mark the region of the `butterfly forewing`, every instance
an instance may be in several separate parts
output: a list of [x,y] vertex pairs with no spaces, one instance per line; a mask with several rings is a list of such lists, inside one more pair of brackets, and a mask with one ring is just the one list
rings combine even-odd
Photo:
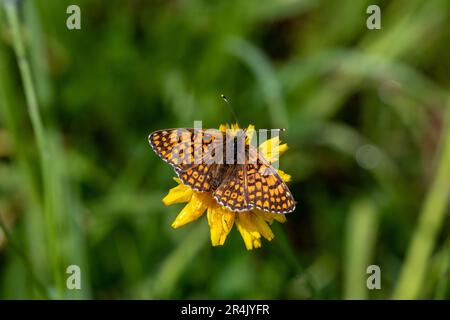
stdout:
[[219,131],[189,129],[185,128],[179,128],[177,129],[171,129],[155,131],[149,137],[150,144],[155,152],[165,161],[174,166],[176,170],[180,170],[184,171],[205,162],[205,156],[212,147],[214,144],[216,139],[221,140],[222,133]]

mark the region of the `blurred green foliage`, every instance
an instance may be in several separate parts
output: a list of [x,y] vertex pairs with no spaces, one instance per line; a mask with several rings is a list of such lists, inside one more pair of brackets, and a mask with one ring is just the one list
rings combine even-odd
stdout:
[[[445,144],[450,75],[450,2],[446,0],[347,1],[303,0],[168,0],[125,0],[119,1],[79,0],[2,1],[19,6],[20,26],[45,131],[46,157],[40,158],[27,107],[23,75],[18,68],[13,48],[15,37],[3,7],[0,12],[0,212],[0,298],[190,298],[306,299],[311,298],[449,298],[449,242],[448,203],[450,171],[450,143]],[[236,229],[232,231],[223,247],[211,248],[206,217],[175,231],[169,226],[183,205],[164,207],[161,199],[174,184],[172,169],[152,152],[146,136],[156,129],[193,126],[193,120],[202,120],[205,128],[233,121],[219,95],[224,92],[236,109],[241,125],[255,124],[257,128],[288,127],[282,138],[290,146],[279,167],[294,176],[290,186],[299,205],[284,225],[274,225],[275,239],[248,253]],[[65,287],[67,265],[78,264],[82,271],[82,290],[69,291]],[[381,266],[383,289],[370,291],[366,287],[366,267],[372,263]],[[77,3],[81,9],[82,30],[66,29],[66,7]],[[381,9],[381,30],[366,29],[366,7],[377,3]],[[41,161],[47,161],[50,171],[43,175]],[[416,283],[419,287],[407,287],[406,282]],[[417,279],[408,279],[417,269]],[[414,234],[416,245],[409,245]]]

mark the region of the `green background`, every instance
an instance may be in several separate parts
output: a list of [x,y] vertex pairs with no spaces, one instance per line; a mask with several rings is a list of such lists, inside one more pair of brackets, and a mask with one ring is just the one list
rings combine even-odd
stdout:
[[[450,77],[450,2],[446,0],[349,1],[289,0],[206,0],[26,1],[0,0],[0,214],[0,298],[81,298],[144,299],[163,298],[332,299],[449,298],[450,227],[448,221],[448,201],[450,186],[450,141],[447,117]],[[173,170],[156,156],[147,143],[148,134],[157,129],[192,126],[194,120],[202,120],[204,128],[232,122],[231,114],[219,96],[224,93],[232,103],[242,125],[254,124],[258,128],[288,128],[281,138],[290,146],[279,167],[293,176],[290,187],[299,205],[284,225],[273,223],[275,238],[256,251],[246,251],[237,229],[233,229],[223,247],[211,248],[206,217],[175,231],[169,226],[184,205],[163,206],[161,199],[175,183]],[[82,290],[66,290],[67,265],[79,265],[82,273]],[[366,29],[366,8],[373,3],[381,7],[381,30]],[[374,263],[381,268],[381,290],[366,289],[366,268]],[[81,30],[66,29],[67,5],[78,4],[81,9]]]

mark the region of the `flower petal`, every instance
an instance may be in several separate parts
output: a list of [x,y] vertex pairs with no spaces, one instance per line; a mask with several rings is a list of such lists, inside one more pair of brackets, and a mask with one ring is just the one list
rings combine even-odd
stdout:
[[176,178],[173,179],[179,183],[179,185],[175,187],[170,189],[168,194],[162,199],[162,202],[167,206],[175,203],[186,202],[190,201],[193,193],[193,190],[187,186],[181,183],[181,181]]
[[250,125],[247,127],[246,134],[246,144],[250,144],[252,140],[255,133],[255,127],[254,125]]
[[219,126],[219,130],[223,132],[226,132],[227,129],[229,129],[229,125],[227,124],[222,124]]
[[279,155],[281,155],[287,151],[288,150],[288,146],[287,143],[285,143],[280,145],[279,144],[278,149]]
[[261,247],[260,233],[258,231],[251,219],[249,212],[238,212],[236,215],[236,225],[244,241],[247,250],[252,250],[252,249]]
[[270,222],[268,223],[273,223],[274,219],[275,220],[281,223],[285,223],[287,220],[285,214],[281,214],[265,212],[261,210],[252,210],[262,215],[265,221]]
[[285,183],[286,182],[290,182],[291,180],[291,175],[288,174],[281,170],[277,170],[277,171],[279,175]]
[[228,235],[231,230],[234,223],[235,215],[232,211],[228,210],[217,205],[215,206],[209,207],[207,213],[208,223],[210,227],[210,231],[211,241],[213,246],[223,245]]
[[265,238],[270,241],[274,238],[274,235],[271,229],[264,219],[264,216],[254,212],[251,213],[252,219],[259,233]]
[[207,201],[203,199],[205,195],[197,193],[193,193],[191,199],[178,215],[172,224],[172,228],[178,228],[182,226],[199,218],[204,212],[207,208]]
[[236,218],[236,224],[239,231],[244,241],[247,250],[251,250],[255,248],[261,247],[261,235],[270,241],[274,238],[274,234],[264,219],[264,215],[254,211],[248,212],[241,212],[237,213]]
[[235,131],[239,130],[239,126],[238,123],[234,123],[236,124],[231,124],[231,128],[232,132],[237,132]]
[[285,152],[288,148],[287,144],[281,144],[280,146],[280,141],[279,136],[276,136],[261,143],[258,148],[259,150],[267,160],[271,163],[275,162],[279,160],[279,156]]

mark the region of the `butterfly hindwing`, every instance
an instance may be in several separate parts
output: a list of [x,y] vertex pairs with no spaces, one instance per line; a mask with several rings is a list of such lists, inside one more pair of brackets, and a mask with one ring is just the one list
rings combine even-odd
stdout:
[[217,171],[218,169],[216,164],[206,165],[208,164],[198,164],[200,165],[193,166],[183,171],[184,170],[177,169],[176,172],[181,181],[186,185],[190,186],[193,189],[198,191],[203,192],[211,191],[212,187],[214,184],[214,179],[216,179]]
[[232,211],[246,211],[251,210],[247,200],[246,174],[246,170],[245,165],[241,164],[241,165],[238,164],[231,167],[225,175],[224,180],[213,194],[214,197],[219,204],[226,207]]
[[[295,202],[293,197],[287,186],[277,172],[260,153],[258,154],[254,163],[246,163],[246,174],[247,194],[249,205],[253,207],[267,212],[276,213],[288,213],[295,210]],[[257,150],[250,149],[250,159]]]

